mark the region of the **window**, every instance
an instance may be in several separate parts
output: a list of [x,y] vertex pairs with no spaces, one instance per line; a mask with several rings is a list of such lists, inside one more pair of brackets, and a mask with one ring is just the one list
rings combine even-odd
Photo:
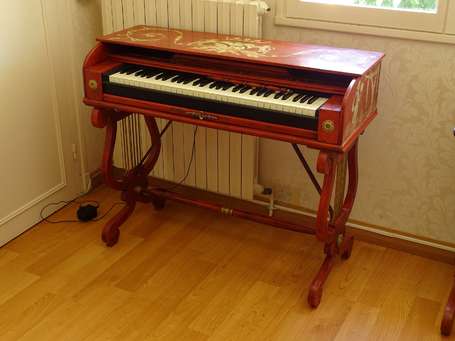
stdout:
[[402,37],[406,38],[430,40],[455,43],[455,0],[277,0],[278,7],[276,20],[277,24],[286,24],[323,29]]
[[332,4],[350,6],[360,6],[374,8],[380,8],[401,10],[408,11],[417,11],[430,12],[434,13],[437,11],[437,7],[438,1],[436,0],[302,0],[303,2],[307,2],[328,4]]

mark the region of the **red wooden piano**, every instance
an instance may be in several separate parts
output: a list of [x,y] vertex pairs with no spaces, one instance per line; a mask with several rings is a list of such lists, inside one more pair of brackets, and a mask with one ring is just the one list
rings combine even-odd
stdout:
[[[382,53],[239,37],[144,26],[136,26],[98,39],[98,43],[87,57],[84,66],[85,103],[93,108],[92,123],[97,127],[106,129],[105,149],[101,168],[107,184],[122,193],[124,208],[105,225],[101,238],[109,246],[116,244],[119,238],[119,228],[133,212],[136,202],[151,202],[156,209],[162,209],[167,199],[198,205],[231,215],[261,222],[288,229],[312,233],[323,243],[325,259],[309,290],[308,301],[313,308],[319,306],[323,287],[337,256],[347,259],[350,255],[353,243],[352,237],[346,235],[345,227],[355,200],[358,176],[357,150],[359,137],[377,114],[377,101]],[[148,177],[158,158],[161,147],[161,138],[167,129],[158,130],[156,118],[185,123],[289,142],[292,146],[320,195],[317,217],[305,219],[305,224],[297,224],[275,218],[184,196],[169,189],[149,187]],[[114,175],[112,162],[118,122],[134,114],[143,115],[152,141],[152,146],[136,165],[120,176]],[[299,145],[319,150],[316,168],[323,176],[323,184],[319,184],[304,157]],[[330,206],[334,194],[334,208]]]

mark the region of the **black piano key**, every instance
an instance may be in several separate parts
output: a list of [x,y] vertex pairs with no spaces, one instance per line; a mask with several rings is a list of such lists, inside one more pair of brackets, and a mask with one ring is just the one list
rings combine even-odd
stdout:
[[311,95],[305,95],[301,98],[300,103],[305,103],[308,99],[312,97]]
[[213,83],[209,85],[210,90],[211,89],[215,88],[218,84],[217,80],[216,82],[215,80]]
[[263,96],[268,90],[269,89],[263,87],[261,88],[260,88],[258,92],[255,94],[258,96]]
[[274,91],[272,90],[268,90],[264,95],[264,97],[268,97],[274,93]]
[[201,87],[203,87],[207,85],[212,82],[214,81],[211,79],[205,79],[203,80],[199,83],[200,88]]
[[286,93],[286,95],[285,93],[281,99],[284,100],[286,100],[290,98],[294,93],[295,92],[290,91]]
[[310,104],[314,103],[319,97],[315,96],[313,96],[313,97],[309,99],[307,103]]
[[224,91],[225,91],[229,89],[234,86],[234,84],[227,82],[225,82],[222,88],[223,90]]
[[136,66],[134,66],[130,68],[125,72],[125,74],[130,75],[138,71],[139,69],[140,71],[140,68]]
[[259,88],[253,88],[250,93],[250,95],[255,95],[259,90]]
[[281,91],[277,93],[274,97],[274,99],[278,99],[286,93],[285,91]]
[[143,70],[144,69],[139,69],[138,71],[134,72],[134,76],[138,76]]
[[294,102],[296,102],[300,100],[304,95],[305,94],[300,94],[294,98],[293,101]]
[[178,78],[176,81],[176,83],[181,84],[184,82],[187,76],[183,75],[179,77]]
[[175,76],[175,74],[168,72],[170,73],[165,73],[167,74],[160,78],[164,81],[165,81],[169,80]]
[[163,81],[166,81],[176,76],[174,73],[168,73],[167,75],[161,78]]
[[131,65],[124,65],[119,71],[119,73],[124,74],[128,74],[126,73],[134,70],[137,70],[137,66]]
[[190,83],[194,81],[200,77],[196,75],[191,75],[187,77],[183,82],[184,85],[185,83],[185,85]]
[[178,75],[170,79],[171,81],[171,82],[175,83],[180,79],[181,79],[182,76],[180,75]]
[[236,92],[243,88],[244,85],[242,84],[238,84],[240,85],[235,86],[233,90],[231,91]]
[[265,93],[265,91],[263,87],[258,87],[257,90],[258,91],[254,94],[257,96],[261,96],[261,94]]
[[144,76],[147,78],[150,78],[155,76],[159,74],[160,72],[161,71],[150,69],[148,70],[146,70],[145,74],[144,72]]
[[192,85],[194,86],[198,86],[200,83],[201,82],[203,81],[203,78],[199,77]]
[[145,78],[147,74],[147,70],[144,70],[140,72],[138,76],[144,78]]
[[242,94],[251,89],[251,87],[246,85],[239,91],[241,94]]
[[156,80],[161,80],[164,76],[168,75],[164,72],[162,72],[155,77]]

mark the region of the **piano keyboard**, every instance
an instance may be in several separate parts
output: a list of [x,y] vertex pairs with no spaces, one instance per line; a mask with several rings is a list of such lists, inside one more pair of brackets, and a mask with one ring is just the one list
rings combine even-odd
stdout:
[[236,84],[224,81],[218,81],[201,75],[151,68],[144,68],[132,65],[126,65],[108,76],[108,83],[124,86],[155,91],[168,94],[172,94],[211,101],[253,108],[267,111],[280,112],[295,117],[316,118],[317,111],[329,98],[302,91],[295,91],[290,89],[274,90],[264,87],[254,87],[244,84]]

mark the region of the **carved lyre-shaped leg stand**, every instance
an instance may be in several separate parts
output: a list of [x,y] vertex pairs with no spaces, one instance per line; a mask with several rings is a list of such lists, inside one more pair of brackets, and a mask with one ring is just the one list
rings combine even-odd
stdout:
[[[321,196],[320,198],[316,221],[316,237],[324,243],[325,259],[318,272],[311,284],[308,296],[308,302],[312,308],[316,308],[320,303],[324,284],[328,277],[338,255],[343,259],[349,259],[353,245],[353,236],[346,236],[346,224],[352,209],[356,195],[358,179],[357,150],[357,144],[356,142],[348,153],[347,160],[347,165],[349,172],[349,181],[346,196],[344,196],[345,189],[346,167],[346,162],[345,155],[321,151],[318,158],[317,165],[318,172],[324,174],[324,181],[321,189],[313,176],[312,180]],[[336,184],[335,197],[335,208],[332,210],[330,203],[335,186]],[[307,166],[306,163],[298,150],[296,151],[306,170]]]
[[160,134],[155,119],[150,117],[144,117],[151,139],[152,145],[146,154],[139,163],[133,168],[127,171],[122,177],[118,178],[113,174],[113,156],[115,145],[117,130],[117,122],[127,117],[127,114],[111,111],[98,110],[96,108],[92,113],[92,124],[97,127],[106,127],[106,134],[104,151],[101,168],[106,184],[115,189],[121,191],[121,197],[125,205],[118,213],[107,222],[102,232],[102,239],[107,246],[112,246],[117,243],[120,234],[119,227],[127,220],[134,210],[137,201],[141,201],[152,202],[157,210],[164,206],[164,199],[150,195],[144,196],[143,193],[148,189],[148,176],[157,162],[161,148],[161,143]]
[[[105,149],[101,168],[107,185],[121,192],[121,196],[125,206],[112,218],[106,224],[102,233],[102,240],[109,246],[116,245],[120,234],[119,228],[133,212],[137,202],[152,203],[157,210],[163,208],[166,199],[171,199],[187,204],[192,204],[225,214],[276,226],[281,228],[314,234],[324,245],[325,258],[309,289],[308,300],[311,307],[316,308],[320,303],[322,295],[323,287],[338,256],[343,259],[349,258],[353,244],[353,238],[346,235],[346,223],[351,212],[356,195],[358,176],[357,153],[357,140],[347,153],[342,153],[330,151],[320,151],[317,162],[317,171],[324,175],[322,187],[318,182],[298,146],[293,144],[294,149],[311,180],[320,195],[320,199],[316,218],[314,223],[315,228],[308,224],[299,224],[283,220],[278,217],[252,212],[238,208],[226,207],[219,203],[206,201],[201,198],[192,198],[166,188],[154,188],[148,186],[148,177],[158,159],[161,147],[161,138],[171,122],[160,132],[153,117],[144,117],[151,139],[152,145],[142,158],[121,176],[116,177],[113,173],[113,157],[118,121],[128,118],[130,114],[113,111],[95,109],[92,114],[92,123],[97,127],[106,127]],[[334,192],[334,208],[331,207],[331,200]],[[348,183],[346,193],[346,171],[348,171]]]

